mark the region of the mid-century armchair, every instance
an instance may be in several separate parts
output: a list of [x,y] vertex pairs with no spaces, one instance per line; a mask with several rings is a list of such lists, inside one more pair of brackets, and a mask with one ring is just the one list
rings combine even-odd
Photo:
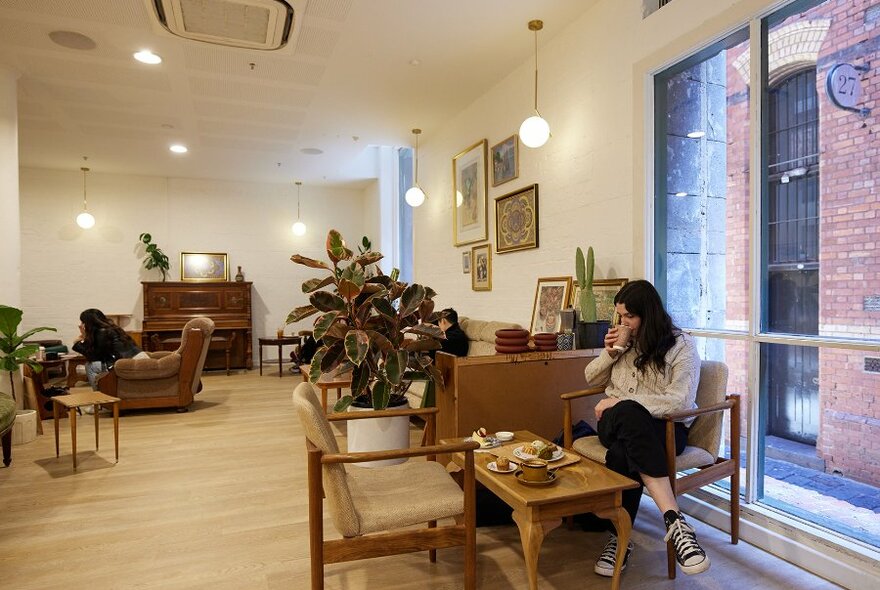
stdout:
[[[436,561],[436,549],[464,545],[464,589],[473,590],[476,585],[476,539],[474,450],[480,446],[475,442],[435,445],[435,408],[411,409],[325,414],[311,384],[304,382],[297,386],[293,394],[293,401],[306,436],[308,475],[311,572],[311,589],[324,589],[324,565],[334,563],[428,550],[430,562]],[[368,418],[417,415],[425,420],[426,446],[396,450],[341,453],[328,422]],[[465,464],[463,490],[434,458],[438,453],[465,452]],[[325,493],[334,524],[343,539],[324,540],[323,497]],[[397,465],[369,468],[350,465],[356,463],[396,458],[419,458],[425,456],[428,461],[412,460]],[[437,520],[455,518],[455,523],[437,527]],[[422,523],[428,524],[426,528],[411,528]]]
[[[724,363],[713,361],[702,361],[696,400],[697,409],[677,412],[666,416],[666,459],[670,482],[674,494],[678,496],[717,481],[730,477],[730,527],[731,543],[735,545],[738,541],[740,506],[739,494],[740,412],[739,395],[727,393],[728,368]],[[607,450],[599,441],[597,436],[588,436],[572,441],[572,419],[571,400],[579,398],[604,393],[604,387],[595,387],[589,389],[563,394],[564,412],[564,446],[604,465]],[[689,417],[696,417],[689,430],[688,444],[681,455],[675,456],[674,423]],[[729,458],[719,457],[723,432],[723,411],[729,411],[730,431]],[[668,577],[674,580],[676,572],[674,550],[670,541],[667,545]],[[692,473],[680,473],[695,469]]]

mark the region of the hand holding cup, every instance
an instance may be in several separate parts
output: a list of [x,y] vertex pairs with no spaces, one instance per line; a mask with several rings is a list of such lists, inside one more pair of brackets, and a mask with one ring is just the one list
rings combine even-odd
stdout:
[[630,345],[630,340],[632,335],[632,331],[629,326],[621,324],[616,327],[616,337],[612,347],[616,350],[623,352],[628,349]]

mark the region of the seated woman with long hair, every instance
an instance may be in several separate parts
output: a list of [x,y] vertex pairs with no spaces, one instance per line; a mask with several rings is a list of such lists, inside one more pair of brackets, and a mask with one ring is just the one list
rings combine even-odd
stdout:
[[[638,280],[627,284],[615,295],[614,304],[623,325],[631,329],[630,343],[623,351],[613,348],[619,331],[615,325],[606,336],[602,353],[585,368],[586,382],[591,386],[605,386],[605,397],[595,407],[600,442],[607,448],[606,466],[641,483],[640,487],[622,492],[622,503],[634,523],[645,486],[663,515],[667,532],[664,540],[672,540],[679,566],[685,574],[695,574],[707,570],[711,562],[697,541],[694,530],[681,513],[669,481],[665,457],[665,422],[660,417],[672,412],[694,408],[700,372],[700,360],[693,338],[677,328],[664,308],[658,292],[648,281]],[[613,532],[593,570],[600,575],[612,576],[618,539]],[[681,454],[686,446],[691,419],[675,424],[676,454]],[[624,568],[633,548],[630,542],[624,556]]]
[[85,356],[89,362],[85,365],[87,378],[93,390],[97,390],[98,377],[112,367],[116,360],[123,358],[147,357],[135,343],[132,338],[101,311],[92,307],[80,313],[80,340],[73,345],[73,350]]

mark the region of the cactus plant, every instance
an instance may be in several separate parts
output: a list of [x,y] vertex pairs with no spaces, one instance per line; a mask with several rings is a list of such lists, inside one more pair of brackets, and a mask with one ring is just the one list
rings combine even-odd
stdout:
[[576,272],[577,284],[579,288],[578,305],[578,309],[580,321],[587,322],[597,322],[597,313],[596,300],[593,291],[594,263],[594,257],[593,248],[589,247],[585,263],[584,254],[579,246],[576,251]]

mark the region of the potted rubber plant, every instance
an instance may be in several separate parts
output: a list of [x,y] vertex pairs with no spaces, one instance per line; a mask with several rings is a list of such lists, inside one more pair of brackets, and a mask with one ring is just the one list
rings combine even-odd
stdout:
[[314,383],[323,375],[351,371],[351,394],[341,398],[334,407],[334,411],[344,411],[352,405],[382,410],[406,400],[404,395],[414,380],[425,380],[431,385],[442,378],[428,352],[439,349],[443,333],[436,325],[425,323],[433,319],[435,292],[429,287],[397,281],[395,272],[392,276],[383,275],[376,265],[376,276],[367,277],[365,270],[382,259],[383,255],[368,248],[357,256],[347,247],[341,234],[335,229],[328,232],[326,246],[329,263],[298,255],[291,256],[292,262],[325,272],[324,276],[307,280],[302,285],[302,292],[309,295],[309,304],[295,308],[287,318],[288,325],[319,313],[314,323],[313,337],[321,343],[309,366],[308,379]]
[[25,340],[37,333],[44,331],[57,331],[51,327],[38,327],[19,335],[18,331],[23,315],[22,310],[10,306],[0,305],[0,354],[0,370],[8,372],[12,396],[16,400],[13,373],[18,371],[20,366],[27,365],[36,373],[42,372],[43,366],[29,358],[38,352],[40,345],[32,344],[24,344]]
[[579,290],[577,305],[578,318],[577,325],[577,348],[581,349],[594,348],[602,348],[604,344],[604,337],[610,326],[610,320],[597,320],[597,308],[595,295],[593,291],[594,263],[594,255],[593,248],[589,246],[586,261],[581,247],[576,248],[576,280]]
[[139,239],[145,246],[144,267],[148,270],[158,268],[162,274],[162,282],[166,281],[167,273],[170,267],[169,258],[164,253],[156,244],[152,242],[152,236],[148,233],[141,233]]

